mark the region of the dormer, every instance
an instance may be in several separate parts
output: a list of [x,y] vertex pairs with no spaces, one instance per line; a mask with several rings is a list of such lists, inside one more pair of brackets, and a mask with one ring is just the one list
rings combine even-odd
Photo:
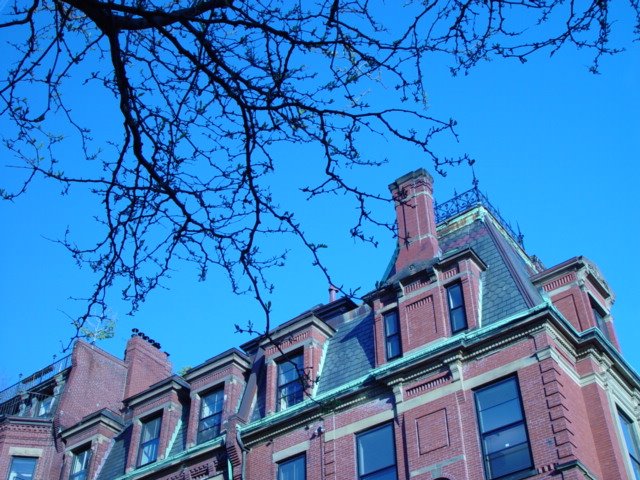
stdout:
[[480,305],[481,301],[481,274],[487,267],[472,249],[467,248],[452,253],[442,258],[408,265],[404,272],[391,277],[384,286],[365,298],[375,312],[374,323],[376,346],[376,366],[393,360],[409,352],[442,339],[469,330],[477,328],[481,325]]
[[609,342],[618,350],[620,349],[613,325],[613,318],[610,313],[611,308],[615,300],[615,296],[596,265],[584,257],[578,256],[543,271],[531,278],[534,284],[545,291],[555,306],[572,325],[576,330],[581,332],[590,328],[598,328]]
[[64,452],[67,459],[63,463],[63,469],[61,478],[72,480],[80,480],[94,478],[99,467],[102,463],[110,447],[112,439],[122,431],[124,425],[121,417],[111,410],[103,409],[84,418],[75,425],[62,431],[60,437],[65,445]]
[[237,412],[251,364],[247,355],[237,349],[233,348],[224,352],[189,370],[184,377],[191,387],[191,405],[186,438],[187,447],[204,443],[218,437],[226,428],[226,421]]
[[124,400],[125,407],[132,419],[132,428],[130,445],[126,463],[128,471],[156,462],[167,457],[172,446],[170,443],[177,429],[187,420],[184,415],[188,410],[189,386],[181,376],[174,375],[153,385],[148,389]]
[[251,356],[262,349],[264,362],[260,362],[264,371],[258,373],[262,379],[254,411],[257,408],[267,415],[290,408],[312,394],[318,377],[324,346],[327,340],[333,336],[336,330],[310,311],[281,325],[267,335],[247,343],[241,347]]

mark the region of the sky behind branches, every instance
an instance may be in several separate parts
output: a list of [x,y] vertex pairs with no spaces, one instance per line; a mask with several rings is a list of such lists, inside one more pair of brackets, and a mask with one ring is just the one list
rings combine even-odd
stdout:
[[[457,119],[459,140],[441,135],[433,146],[451,158],[464,152],[476,159],[475,170],[481,188],[505,218],[524,232],[526,252],[537,255],[549,267],[577,255],[585,255],[598,265],[617,297],[612,313],[625,357],[640,370],[639,331],[636,322],[640,321],[640,284],[636,281],[634,252],[640,244],[640,214],[637,206],[640,178],[640,48],[630,43],[631,28],[623,24],[613,41],[630,47],[626,52],[602,60],[600,76],[588,73],[591,57],[588,52],[562,51],[551,59],[541,54],[526,63],[500,60],[480,65],[465,76],[450,77],[446,61],[438,57],[427,60],[425,71],[430,116]],[[0,239],[0,293],[0,389],[49,364],[72,333],[68,319],[82,311],[83,303],[68,299],[87,295],[94,278],[88,268],[79,269],[57,240],[63,237],[68,226],[78,243],[93,238],[97,227],[91,218],[101,206],[87,193],[74,188],[65,196],[54,183],[38,180],[26,195],[12,202],[0,202],[0,213],[4,234]],[[98,344],[120,358],[132,328],[138,328],[162,344],[163,350],[170,352],[176,371],[197,364],[226,349],[249,340],[247,335],[235,334],[233,324],[262,323],[261,311],[250,296],[233,297],[223,271],[211,271],[205,282],[197,282],[197,272],[185,265],[148,298],[133,318],[114,292],[112,314],[117,323],[115,338]],[[371,290],[382,275],[393,252],[396,240],[385,230],[369,230],[379,242],[377,249],[352,240],[348,234],[356,215],[355,206],[342,195],[308,201],[295,187],[310,183],[324,165],[313,161],[315,152],[307,147],[291,146],[280,151],[280,171],[271,179],[274,196],[281,205],[291,205],[312,241],[328,245],[321,254],[337,283],[362,295]],[[273,247],[291,246],[287,267],[274,272],[273,317],[277,325],[328,299],[326,282],[307,254],[280,237],[273,239]],[[343,172],[362,188],[385,194],[390,181],[421,166],[434,173],[428,160],[406,146],[372,139],[367,148],[371,155],[386,155],[388,163],[378,168]],[[106,139],[118,132],[119,121],[107,99],[96,97],[79,82],[67,94],[77,96],[77,113],[104,123],[99,134]],[[472,170],[463,166],[449,170],[447,177],[435,176],[435,200],[442,202],[471,186]],[[10,183],[21,177],[21,170],[5,167],[17,164],[8,151],[0,148],[0,178]],[[72,141],[61,155],[83,168]],[[393,205],[380,203],[373,206],[384,218],[393,219]],[[0,128],[10,128],[0,117]]]

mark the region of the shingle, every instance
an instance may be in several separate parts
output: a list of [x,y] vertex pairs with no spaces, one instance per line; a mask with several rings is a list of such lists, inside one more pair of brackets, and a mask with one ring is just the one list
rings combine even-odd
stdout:
[[374,367],[374,340],[373,315],[369,307],[363,306],[353,320],[347,322],[341,325],[328,343],[325,361],[318,388],[318,395],[363,376]]
[[183,409],[180,424],[177,426],[178,430],[176,434],[176,437],[172,446],[169,456],[172,456],[183,451],[186,447],[186,433],[189,417],[189,408],[185,406]]
[[124,474],[125,472],[127,452],[129,451],[132,427],[130,423],[114,440],[114,442],[103,465],[97,478],[97,480],[112,480]]

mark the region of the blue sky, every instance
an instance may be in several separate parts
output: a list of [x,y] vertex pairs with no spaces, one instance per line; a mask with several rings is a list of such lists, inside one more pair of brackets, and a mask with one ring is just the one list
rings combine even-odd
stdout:
[[[426,70],[430,115],[458,119],[459,144],[443,136],[435,145],[450,156],[466,151],[477,160],[475,168],[482,189],[507,220],[521,227],[527,251],[551,266],[577,255],[585,255],[598,265],[618,298],[612,311],[624,353],[635,369],[640,369],[638,322],[640,310],[635,252],[640,244],[640,215],[637,208],[640,177],[640,47],[603,60],[600,75],[588,74],[589,54],[567,50],[551,58],[539,56],[525,64],[500,60],[483,64],[465,76],[451,77],[445,64],[438,59],[428,63]],[[58,186],[39,180],[25,197],[0,204],[4,235],[0,239],[0,262],[2,266],[0,314],[0,389],[50,363],[72,331],[67,316],[79,312],[81,304],[68,298],[87,294],[93,277],[87,269],[79,269],[61,246],[50,240],[62,237],[68,224],[79,237],[92,235],[92,200],[82,195],[61,196]],[[225,349],[243,343],[249,337],[233,333],[233,324],[253,321],[260,326],[260,312],[251,298],[233,296],[222,272],[212,272],[206,282],[197,282],[195,273],[186,265],[150,297],[133,318],[126,315],[126,306],[114,301],[111,312],[118,322],[115,337],[99,345],[119,357],[134,326],[158,341],[171,355],[176,370],[199,363]],[[361,294],[370,290],[383,273],[396,242],[385,230],[371,231],[380,241],[378,249],[352,241],[348,232],[355,215],[354,205],[340,196],[307,203],[294,187],[317,169],[302,149],[294,147],[282,154],[282,175],[274,180],[274,191],[282,204],[297,205],[299,218],[312,238],[329,246],[322,254],[335,279],[347,288],[361,287]],[[328,298],[326,282],[303,252],[293,249],[286,267],[275,273],[274,318],[277,324]],[[385,152],[389,163],[375,170],[345,172],[364,188],[385,193],[388,184],[399,176],[420,166],[434,172],[429,162],[401,144],[378,142],[370,146],[372,153]],[[462,166],[435,180],[435,196],[441,202],[471,186],[471,170]],[[0,178],[11,181],[21,172],[5,167],[16,163],[7,151],[0,150]],[[374,207],[387,219],[394,217],[391,205],[381,204]],[[86,114],[95,115],[97,106],[86,99]]]

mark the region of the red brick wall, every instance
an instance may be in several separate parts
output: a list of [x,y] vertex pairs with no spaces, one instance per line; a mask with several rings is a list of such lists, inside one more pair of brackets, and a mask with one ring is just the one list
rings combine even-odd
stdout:
[[62,393],[57,413],[58,425],[65,429],[77,423],[84,417],[103,408],[108,408],[116,412],[120,411],[127,373],[125,365],[119,360],[95,346],[79,340],[74,347],[72,358],[72,368]]
[[124,398],[128,398],[146,389],[153,384],[171,375],[172,369],[171,365],[166,354],[143,338],[138,336],[133,336],[128,341],[125,353],[125,360],[128,370]]

